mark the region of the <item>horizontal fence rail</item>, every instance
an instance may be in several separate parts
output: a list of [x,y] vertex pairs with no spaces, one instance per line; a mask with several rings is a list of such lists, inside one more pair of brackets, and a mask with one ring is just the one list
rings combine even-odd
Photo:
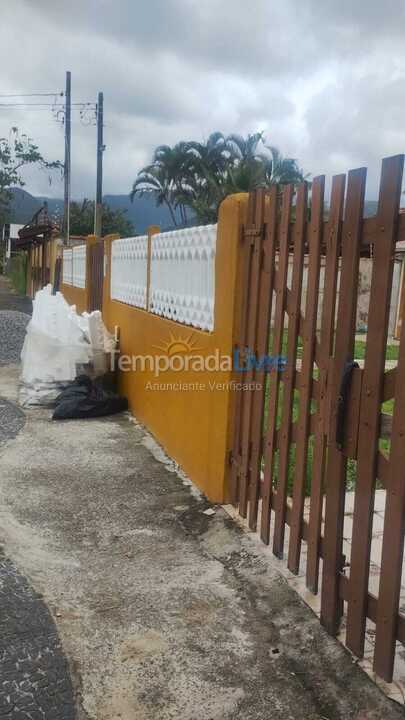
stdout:
[[210,225],[154,235],[152,239],[151,260],[150,311],[167,318],[205,330],[212,330],[214,323],[214,278],[217,225]]
[[147,305],[147,284],[148,262],[148,236],[140,236],[142,237],[125,238],[115,240],[112,244],[111,294],[111,298],[136,307],[146,309]]

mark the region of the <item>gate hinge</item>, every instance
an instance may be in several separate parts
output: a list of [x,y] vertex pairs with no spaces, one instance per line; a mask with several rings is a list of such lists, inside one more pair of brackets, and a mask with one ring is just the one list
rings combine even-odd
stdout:
[[257,227],[249,227],[243,226],[243,237],[249,239],[250,245],[254,245],[257,239],[263,239],[265,235],[266,229],[266,225],[264,222],[261,226]]

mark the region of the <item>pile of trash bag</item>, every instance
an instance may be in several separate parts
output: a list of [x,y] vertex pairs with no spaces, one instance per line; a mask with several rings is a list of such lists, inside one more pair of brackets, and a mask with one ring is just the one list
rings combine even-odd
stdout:
[[54,420],[61,420],[77,418],[92,418],[115,414],[129,409],[127,400],[103,388],[101,380],[93,380],[86,375],[80,375],[58,396],[55,402],[56,406],[52,418]]
[[22,370],[20,388],[20,404],[24,406],[37,405],[53,405],[57,397],[74,381],[77,376],[86,372],[94,377],[104,375],[109,369],[109,359],[115,351],[115,339],[105,328],[100,311],[78,315],[75,305],[70,307],[61,293],[52,294],[52,286],[48,285],[36,293],[34,301],[32,318],[28,324],[21,356],[22,362]]

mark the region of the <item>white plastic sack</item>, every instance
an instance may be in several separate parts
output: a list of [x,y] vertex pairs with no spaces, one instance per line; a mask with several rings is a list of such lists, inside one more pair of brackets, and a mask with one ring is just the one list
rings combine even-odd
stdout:
[[61,294],[52,295],[52,288],[50,284],[42,290],[37,292],[33,304],[33,313],[32,318],[27,327],[27,331],[21,355],[22,363],[22,381],[29,384],[36,382],[68,382],[74,380],[76,376],[76,365],[88,363],[92,355],[92,349],[88,339],[78,323],[78,317],[74,309],[69,306]]
[[64,383],[48,382],[44,383],[36,382],[32,384],[26,383],[21,383],[19,391],[19,404],[24,407],[37,405],[44,406],[54,406],[56,398],[60,395],[63,390],[67,388],[70,383]]
[[75,306],[69,306],[61,293],[52,296],[52,287],[49,285],[36,293],[33,305],[33,316],[27,327],[26,335],[21,355],[22,363],[22,384],[20,388],[20,404],[25,405],[50,405],[67,385],[75,379],[77,375],[88,371],[90,364],[93,376],[102,375],[110,369],[107,354],[115,351],[115,339],[106,329],[99,311],[78,315]]

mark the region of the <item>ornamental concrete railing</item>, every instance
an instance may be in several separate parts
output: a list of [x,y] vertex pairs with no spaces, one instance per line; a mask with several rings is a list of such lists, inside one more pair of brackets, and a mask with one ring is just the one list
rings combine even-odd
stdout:
[[115,240],[112,245],[111,272],[111,298],[135,307],[146,309],[147,305],[148,248],[149,242],[148,236],[123,238]]
[[88,258],[87,247],[89,240],[87,238],[85,243],[71,247],[63,248],[62,255],[62,281],[61,290],[68,303],[76,306],[78,312],[82,312],[88,309],[87,290],[87,270]]
[[62,267],[62,284],[72,286],[73,282],[73,248],[64,248],[62,258],[63,258]]
[[83,290],[86,286],[86,244],[73,247],[72,252],[72,283],[73,287],[82,288]]
[[147,236],[118,239],[112,243],[111,262],[111,299],[142,309],[180,323],[204,330],[212,330],[214,326],[215,268],[215,260],[217,229],[216,224],[164,233],[151,233]]
[[86,286],[86,243],[69,248],[63,248],[62,280],[63,284],[78,288],[84,289]]
[[151,258],[150,297],[149,310],[154,313],[183,324],[190,325],[203,330],[213,330],[214,324],[215,261],[217,229],[216,224],[153,235],[151,243]]

